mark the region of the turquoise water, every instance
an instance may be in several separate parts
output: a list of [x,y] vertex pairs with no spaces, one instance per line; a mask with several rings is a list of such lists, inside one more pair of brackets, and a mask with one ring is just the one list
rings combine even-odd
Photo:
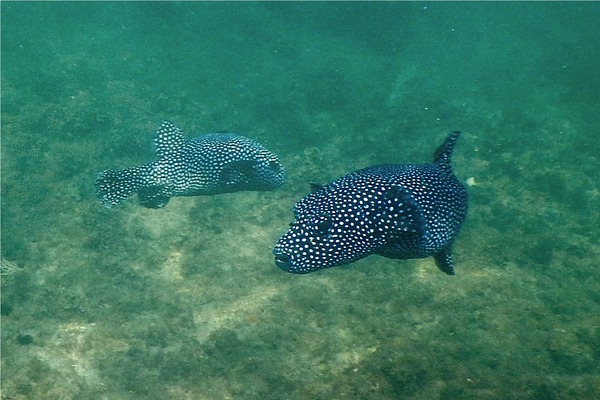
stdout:
[[[600,3],[24,3],[2,2],[2,399],[600,399],[600,76]],[[274,265],[271,249],[293,218],[292,205],[309,191],[310,182],[326,183],[356,169],[382,163],[427,162],[449,131],[464,131],[452,158],[457,176],[469,184],[470,214],[455,245],[456,278],[439,272],[431,259],[395,260],[372,256],[353,264],[302,276],[284,273]],[[173,199],[162,210],[140,208],[133,199],[118,209],[105,210],[95,196],[92,183],[99,170],[135,166],[152,160],[151,136],[164,118],[174,121],[190,135],[226,130],[250,136],[278,154],[290,179],[280,190]]]

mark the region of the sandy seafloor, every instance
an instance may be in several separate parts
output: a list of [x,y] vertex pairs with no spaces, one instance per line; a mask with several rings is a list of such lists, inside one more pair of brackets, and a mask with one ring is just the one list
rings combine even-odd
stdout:
[[[600,3],[17,3],[1,2],[2,20],[2,399],[600,399]],[[470,214],[455,245],[456,277],[445,276],[430,259],[401,261],[372,256],[353,264],[302,276],[285,273],[274,265],[271,248],[293,219],[292,204],[310,191],[310,182],[326,183],[355,169],[382,163],[429,162],[435,149],[450,131],[463,130],[452,160],[457,176],[469,184]],[[189,135],[220,131],[237,132],[256,139],[278,154],[290,177],[281,190],[174,199],[162,210],[138,207],[135,197],[118,209],[104,209],[94,194],[92,182],[99,170],[139,165],[153,160],[152,136],[164,118],[176,122]]]

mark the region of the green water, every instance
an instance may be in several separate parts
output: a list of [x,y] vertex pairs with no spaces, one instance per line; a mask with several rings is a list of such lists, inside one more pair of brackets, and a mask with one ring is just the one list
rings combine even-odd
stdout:
[[[600,3],[16,3],[2,1],[2,15],[2,399],[600,399]],[[457,176],[469,184],[470,214],[455,245],[456,278],[439,272],[431,259],[401,261],[372,256],[353,264],[306,275],[289,275],[276,267],[270,250],[293,218],[292,204],[308,192],[310,182],[326,183],[356,169],[380,163],[428,162],[449,131],[463,130],[452,160]],[[139,208],[134,198],[118,209],[105,210],[95,196],[92,183],[99,170],[139,165],[152,160],[151,136],[164,118],[175,122],[190,135],[227,130],[254,138],[279,155],[290,177],[281,190],[174,199],[162,210]]]

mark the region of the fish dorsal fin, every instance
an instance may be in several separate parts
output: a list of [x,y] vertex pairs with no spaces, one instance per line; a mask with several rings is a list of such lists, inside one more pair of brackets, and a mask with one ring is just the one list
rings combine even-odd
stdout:
[[452,133],[436,151],[434,157],[434,163],[444,166],[450,166],[451,159],[451,155],[454,148],[457,140],[460,134],[460,131],[456,131]]
[[164,121],[156,132],[154,140],[155,150],[159,159],[166,158],[176,154],[181,150],[185,142],[185,138],[181,130],[174,124],[168,121]]

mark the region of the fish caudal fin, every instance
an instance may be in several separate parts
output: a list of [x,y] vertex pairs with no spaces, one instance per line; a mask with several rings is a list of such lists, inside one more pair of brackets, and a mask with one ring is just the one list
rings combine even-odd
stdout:
[[147,183],[149,174],[148,167],[143,166],[119,170],[106,170],[99,173],[94,182],[95,189],[98,196],[104,205],[109,208],[119,205],[128,197],[135,193]]

